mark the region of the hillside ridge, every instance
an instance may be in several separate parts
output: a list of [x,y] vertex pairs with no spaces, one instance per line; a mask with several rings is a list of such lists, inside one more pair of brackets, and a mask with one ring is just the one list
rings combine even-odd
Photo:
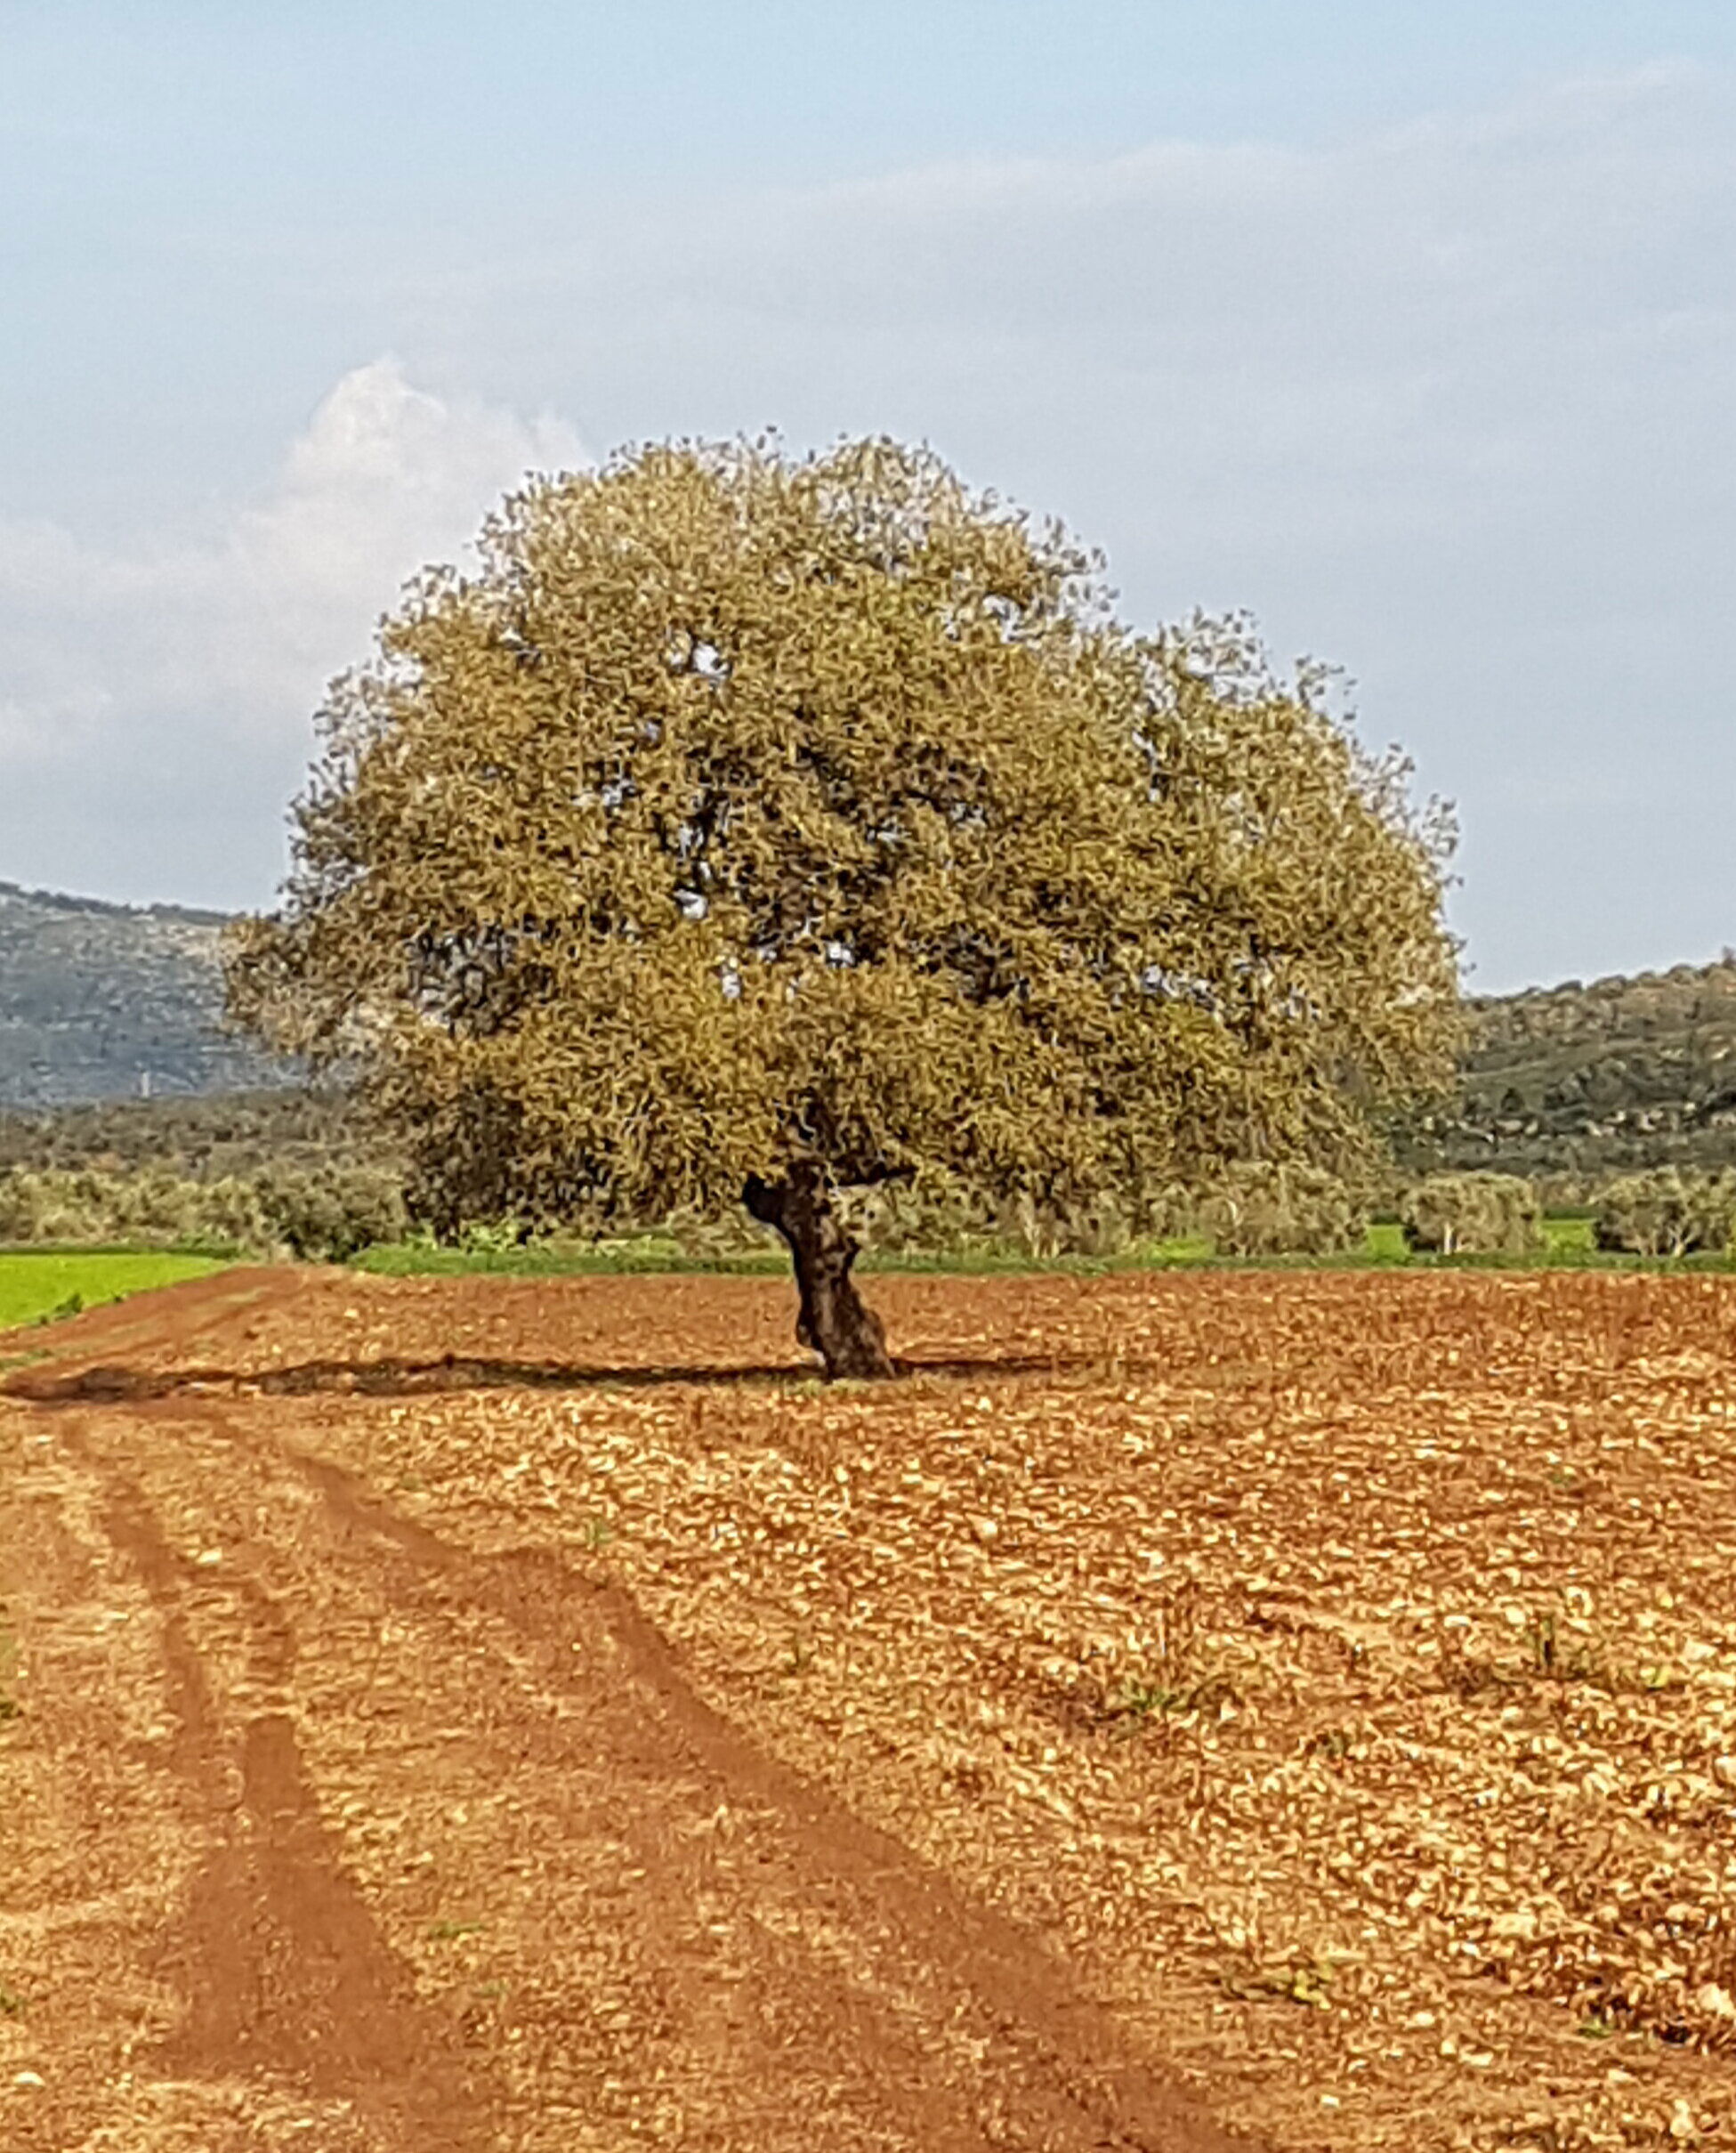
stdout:
[[1736,1165],[1736,951],[1709,962],[1527,989],[1509,995],[1469,997],[1466,1004],[1469,1043],[1461,1063],[1461,1097],[1455,1107],[1427,1116],[1399,1142],[1400,1160],[1409,1166],[1484,1166],[1530,1176],[1587,1177],[1662,1163],[1716,1170]]
[[226,914],[173,904],[132,906],[0,882],[0,1107],[45,1107],[128,1097],[193,1095],[272,1086],[293,1081],[294,1072],[223,1031],[220,939]]
[[58,912],[94,915],[126,919],[152,919],[220,928],[234,916],[221,911],[161,901],[136,903],[50,890],[0,878],[0,899],[20,899]]

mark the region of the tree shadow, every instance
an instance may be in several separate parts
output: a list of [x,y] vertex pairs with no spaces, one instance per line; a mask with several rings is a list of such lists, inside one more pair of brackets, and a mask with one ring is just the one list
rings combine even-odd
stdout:
[[[758,1365],[673,1364],[608,1365],[444,1356],[432,1360],[319,1360],[263,1369],[204,1367],[161,1370],[102,1364],[56,1374],[46,1369],[19,1370],[0,1385],[3,1394],[39,1404],[148,1402],[198,1393],[300,1396],[321,1395],[400,1397],[503,1388],[606,1392],[685,1388],[873,1393],[888,1386],[863,1381],[828,1384],[818,1367],[784,1364]],[[1076,1355],[1013,1354],[992,1357],[898,1359],[892,1388],[916,1379],[977,1382],[1033,1375],[1062,1380],[1103,1373],[1105,1360]],[[1118,1374],[1155,1373],[1155,1365],[1117,1361]]]

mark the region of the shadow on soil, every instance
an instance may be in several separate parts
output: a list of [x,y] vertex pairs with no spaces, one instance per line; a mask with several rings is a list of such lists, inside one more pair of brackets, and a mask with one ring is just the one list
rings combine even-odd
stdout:
[[[604,1366],[447,1357],[433,1361],[317,1361],[262,1371],[206,1367],[165,1371],[98,1364],[56,1375],[46,1370],[19,1371],[0,1385],[5,1394],[40,1404],[152,1401],[191,1392],[303,1396],[323,1394],[397,1396],[502,1388],[602,1391],[653,1389],[668,1387],[807,1388],[822,1381],[818,1371],[785,1364],[741,1367],[707,1365]],[[992,1358],[900,1360],[897,1377],[969,1381],[1033,1375],[1050,1380],[1102,1376],[1105,1363],[1087,1357],[1012,1355]],[[1156,1373],[1154,1365],[1127,1360],[1116,1363],[1117,1374]],[[867,1389],[876,1386],[848,1382],[832,1388]]]

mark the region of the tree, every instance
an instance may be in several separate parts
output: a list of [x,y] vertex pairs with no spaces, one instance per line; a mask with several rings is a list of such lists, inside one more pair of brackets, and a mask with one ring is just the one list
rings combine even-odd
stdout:
[[1594,1225],[1595,1245],[1603,1250],[1674,1259],[1700,1251],[1727,1251],[1736,1232],[1736,1175],[1699,1173],[1670,1166],[1616,1178],[1600,1191]]
[[1405,1192],[1401,1203],[1401,1222],[1407,1245],[1414,1250],[1447,1254],[1527,1254],[1544,1246],[1539,1202],[1533,1184],[1522,1178],[1495,1171],[1447,1172],[1429,1175]]
[[1196,1218],[1218,1254],[1242,1257],[1332,1254],[1357,1249],[1366,1242],[1369,1208],[1342,1178],[1307,1162],[1237,1162],[1231,1164],[1200,1202]]
[[474,571],[429,570],[382,627],[373,660],[334,683],[320,718],[323,750],[292,818],[293,867],[278,912],[244,926],[229,953],[231,1009],[277,1048],[351,1068],[371,1104],[409,1144],[425,1213],[443,1228],[483,1215],[594,1223],[742,1202],[790,1245],[803,1337],[835,1376],[890,1372],[882,1330],[857,1295],[836,1190],[944,1172],[983,1191],[1062,1207],[1160,1186],[1200,1163],[1366,1151],[1373,1116],[1446,1077],[1457,1007],[1454,950],[1441,924],[1445,825],[1409,807],[1404,765],[1366,757],[1326,712],[1323,673],[1279,684],[1239,621],[1135,635],[1113,619],[1097,558],[959,482],[935,456],[876,439],[797,459],[772,441],[648,447],[592,473],[533,481],[484,526]]

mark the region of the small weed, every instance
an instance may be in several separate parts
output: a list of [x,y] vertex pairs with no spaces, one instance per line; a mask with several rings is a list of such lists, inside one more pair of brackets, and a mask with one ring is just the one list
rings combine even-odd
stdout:
[[1529,1633],[1530,1671],[1537,1678],[1563,1684],[1583,1683],[1613,1695],[1637,1692],[1654,1694],[1677,1687],[1682,1678],[1675,1669],[1659,1663],[1625,1663],[1617,1660],[1604,1641],[1594,1634],[1564,1635],[1558,1616],[1548,1612],[1538,1619]]
[[1329,1953],[1302,1952],[1247,1970],[1228,1971],[1220,1977],[1224,1991],[1238,1999],[1285,2001],[1320,2010],[1330,2008],[1330,1990],[1337,1971],[1337,1963]]
[[426,1932],[430,1940],[444,1942],[456,1940],[482,1932],[485,1924],[477,1921],[457,1921],[445,1920],[432,1923]]
[[1659,1663],[1635,1664],[1619,1659],[1603,1637],[1547,1609],[1535,1616],[1524,1631],[1522,1652],[1507,1657],[1484,1656],[1469,1650],[1461,1632],[1449,1631],[1439,1660],[1441,1685],[1467,1702],[1492,1691],[1513,1690],[1529,1683],[1547,1683],[1563,1690],[1581,1685],[1614,1696],[1638,1691],[1651,1693],[1675,1687],[1681,1680],[1676,1670]]
[[1190,1587],[1176,1592],[1156,1613],[1151,1649],[1107,1696],[1100,1716],[1126,1728],[1160,1717],[1184,1714],[1234,1701],[1238,1692],[1225,1670],[1206,1647],[1202,1631],[1202,1607],[1196,1592]]
[[1323,1730],[1311,1737],[1305,1745],[1305,1753],[1338,1761],[1349,1755],[1354,1744],[1355,1736],[1352,1729],[1340,1728]]
[[15,2017],[22,2013],[26,2006],[26,1999],[4,1982],[0,1982],[0,2016]]
[[1176,1688],[1135,1679],[1127,1682],[1112,1696],[1106,1709],[1110,1718],[1140,1720],[1193,1709],[1193,1696],[1191,1688]]
[[1143,1672],[1130,1676],[1106,1699],[1101,1716],[1126,1730],[1156,1718],[1183,1715],[1236,1702],[1238,1692],[1230,1677],[1220,1668],[1198,1663],[1157,1674]]
[[1559,1617],[1552,1611],[1538,1616],[1530,1630],[1527,1639],[1532,1673],[1544,1679],[1562,1682],[1598,1682],[1602,1687],[1610,1688],[1610,1670],[1592,1640],[1564,1631]]
[[587,1518],[580,1527],[581,1544],[590,1552],[599,1552],[615,1538],[613,1529],[603,1518]]
[[1612,2037],[1616,2029],[1609,2020],[1595,2013],[1581,2022],[1575,2030],[1579,2037],[1590,2041],[1603,2041]]
[[498,1979],[490,1979],[475,1985],[472,1992],[478,2000],[485,2002],[497,2002],[504,1998],[505,1992],[505,1983]]

